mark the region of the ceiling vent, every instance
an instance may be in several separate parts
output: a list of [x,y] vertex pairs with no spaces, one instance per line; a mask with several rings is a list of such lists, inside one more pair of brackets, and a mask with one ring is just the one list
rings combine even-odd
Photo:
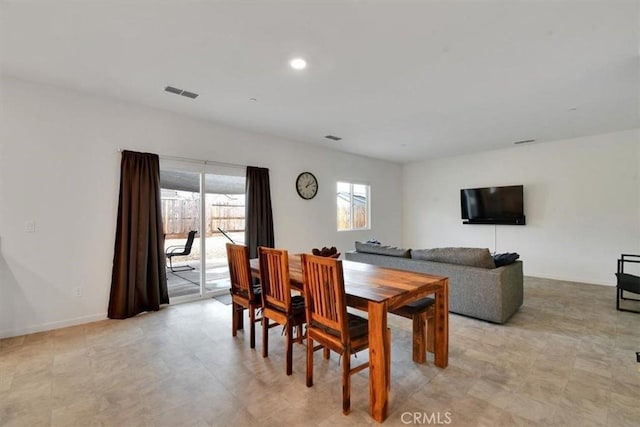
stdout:
[[166,86],[164,90],[171,93],[184,96],[193,99],[197,98],[199,95],[195,93],[180,89],[170,86]]
[[341,139],[343,138],[332,135],[326,135],[325,138],[328,139],[335,141],[338,141],[343,140]]
[[535,139],[529,139],[527,140],[517,141],[512,144],[518,145],[523,144],[534,142],[535,142]]

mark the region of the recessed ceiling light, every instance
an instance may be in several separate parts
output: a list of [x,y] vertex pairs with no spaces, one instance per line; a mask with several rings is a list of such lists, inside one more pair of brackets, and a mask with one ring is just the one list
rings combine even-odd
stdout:
[[292,68],[296,70],[302,70],[306,68],[307,64],[306,60],[302,58],[293,58],[289,63]]

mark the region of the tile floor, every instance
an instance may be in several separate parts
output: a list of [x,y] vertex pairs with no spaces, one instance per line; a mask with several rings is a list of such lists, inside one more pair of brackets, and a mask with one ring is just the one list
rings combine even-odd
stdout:
[[[124,321],[108,320],[63,329],[0,340],[0,426],[347,426],[376,424],[368,415],[368,370],[359,373],[353,379],[351,415],[341,414],[340,371],[337,356],[326,362],[316,353],[315,386],[305,387],[304,346],[294,347],[294,375],[285,376],[283,342],[278,328],[271,331],[269,359],[262,359],[259,338],[256,350],[249,350],[247,335],[230,336],[230,308],[213,299],[174,306]],[[507,325],[500,326],[451,314],[450,319],[450,366],[444,370],[434,367],[430,356],[428,365],[415,365],[411,359],[411,324],[405,319],[389,316],[392,329],[392,380],[389,415],[384,425],[394,426],[438,424],[456,426],[640,426],[640,364],[635,361],[635,352],[640,350],[640,314],[615,312],[615,288],[529,278],[525,278],[525,304]],[[366,360],[366,352],[359,355],[360,360]]]

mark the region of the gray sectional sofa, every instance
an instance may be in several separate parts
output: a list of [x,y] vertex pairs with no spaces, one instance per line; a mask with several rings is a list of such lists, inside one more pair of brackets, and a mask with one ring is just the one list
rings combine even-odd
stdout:
[[495,267],[494,261],[488,249],[472,248],[442,248],[418,250],[395,248],[366,243],[356,242],[356,251],[345,252],[346,260],[360,262],[392,268],[449,277],[449,311],[455,313],[501,324],[506,322],[519,308],[523,303],[523,273],[521,260],[507,265]]

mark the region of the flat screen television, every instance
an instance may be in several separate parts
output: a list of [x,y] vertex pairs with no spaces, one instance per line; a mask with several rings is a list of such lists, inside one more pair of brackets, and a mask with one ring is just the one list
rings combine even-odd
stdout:
[[514,186],[508,186],[466,189],[461,189],[461,211],[464,224],[495,224],[518,225],[525,225],[525,219],[523,201],[523,185],[516,185]]

